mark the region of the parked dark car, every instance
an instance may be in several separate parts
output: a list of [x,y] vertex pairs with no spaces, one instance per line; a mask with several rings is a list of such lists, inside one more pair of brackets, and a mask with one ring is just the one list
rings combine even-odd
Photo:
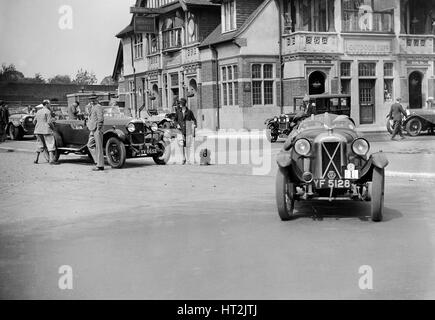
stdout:
[[361,137],[355,129],[355,125],[348,116],[325,113],[320,115],[312,116],[302,121],[295,130],[291,133],[277,157],[277,162],[279,167],[276,178],[276,201],[279,215],[282,220],[289,220],[295,217],[295,201],[318,200],[334,201],[339,200],[354,200],[371,201],[371,220],[380,222],[382,218],[384,197],[384,170],[389,161],[381,151],[369,155],[370,145],[368,141]]
[[[156,164],[163,165],[169,161],[170,153],[170,134],[165,130],[159,129],[156,125],[141,119],[136,119],[128,117],[121,117],[117,118],[105,118],[103,129],[104,135],[104,153],[111,168],[122,168],[127,158],[146,157],[152,157]],[[57,150],[56,157],[58,159],[60,155],[72,153],[82,155],[90,155],[87,146],[89,135],[85,120],[60,120],[55,122],[55,138]]]
[[409,114],[404,121],[403,124],[406,129],[407,133],[411,136],[415,136],[419,135],[422,131],[428,131],[433,134],[435,126],[435,104],[428,104],[431,105],[427,108],[419,109],[409,109]]
[[10,109],[11,114],[9,117],[9,122],[7,127],[7,131],[11,140],[20,140],[26,135],[33,135],[34,133],[35,125],[33,124],[34,116],[27,112],[27,107],[23,108],[18,108]]
[[269,141],[274,142],[280,137],[285,139],[298,124],[302,120],[307,117],[305,110],[302,109],[303,99],[307,97],[309,98],[309,104],[315,103],[314,114],[320,114],[326,112],[333,113],[339,115],[343,114],[344,115],[350,116],[351,104],[350,95],[340,94],[322,94],[318,95],[314,95],[295,97],[292,112],[284,114],[267,119],[265,122]]

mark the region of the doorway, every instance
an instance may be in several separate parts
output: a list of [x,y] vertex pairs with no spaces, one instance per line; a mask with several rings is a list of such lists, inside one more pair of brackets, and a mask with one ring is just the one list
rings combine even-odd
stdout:
[[318,71],[315,71],[310,74],[309,79],[309,94],[311,95],[316,94],[320,94],[325,93],[325,76],[322,72]]
[[408,82],[409,86],[409,108],[413,109],[418,108],[422,108],[422,80],[423,76],[420,72],[416,71],[413,71],[409,76]]
[[375,120],[375,88],[376,80],[370,79],[360,79],[359,82],[359,94],[360,116],[360,124],[373,124]]
[[197,88],[197,83],[195,79],[191,79],[189,82],[189,89],[187,94],[188,100],[188,106],[192,111],[197,118],[198,105]]

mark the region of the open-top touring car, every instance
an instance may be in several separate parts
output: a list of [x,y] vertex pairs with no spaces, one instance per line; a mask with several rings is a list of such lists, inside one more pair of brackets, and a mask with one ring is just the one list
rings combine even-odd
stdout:
[[358,200],[371,201],[371,217],[373,221],[382,221],[384,194],[384,169],[389,162],[381,151],[369,155],[370,145],[368,141],[360,137],[356,130],[353,121],[347,116],[324,113],[304,119],[287,139],[282,149],[277,156],[278,170],[276,180],[276,201],[279,215],[282,220],[289,220],[295,217],[295,201],[314,200]]

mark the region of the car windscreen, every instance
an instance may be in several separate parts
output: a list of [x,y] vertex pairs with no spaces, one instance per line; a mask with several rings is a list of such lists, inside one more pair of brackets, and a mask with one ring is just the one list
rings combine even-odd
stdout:
[[354,130],[356,125],[350,120],[350,118],[344,115],[339,115],[324,113],[325,114],[313,115],[301,122],[298,129],[303,130],[317,128],[348,128]]

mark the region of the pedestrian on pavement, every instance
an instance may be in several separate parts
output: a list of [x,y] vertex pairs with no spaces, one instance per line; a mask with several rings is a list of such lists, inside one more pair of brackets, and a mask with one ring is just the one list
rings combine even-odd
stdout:
[[187,101],[184,97],[179,100],[180,106],[176,109],[175,122],[182,133],[184,141],[183,144],[183,166],[187,160],[190,165],[190,153],[193,141],[194,135],[194,131],[197,126],[197,121],[193,113],[187,106]]
[[34,133],[37,138],[38,145],[36,153],[37,154],[34,163],[37,164],[39,160],[39,156],[41,152],[49,152],[49,161],[51,165],[58,165],[59,163],[55,158],[55,140],[53,135],[54,119],[51,110],[49,109],[50,105],[50,100],[44,100],[42,104],[42,109],[38,110],[33,121],[35,128]]
[[393,122],[393,131],[392,135],[391,140],[395,140],[394,139],[397,134],[399,134],[402,140],[405,138],[402,131],[402,114],[405,118],[407,116],[405,111],[400,103],[402,98],[398,97],[395,103],[391,105],[390,111],[389,114],[389,119],[394,121]]
[[4,101],[0,100],[0,143],[5,141],[6,140],[7,132],[7,128],[9,121],[9,112],[6,104]]
[[89,98],[90,102],[89,109],[89,118],[87,124],[87,126],[90,132],[87,146],[91,154],[95,164],[96,164],[96,168],[92,169],[94,171],[104,171],[103,136],[103,131],[104,117],[103,110],[102,106],[98,102],[98,97],[94,95]]
[[76,120],[78,119],[78,115],[80,110],[79,109],[79,102],[77,101],[72,104],[73,105],[68,106],[67,110],[68,112],[68,116],[70,120]]

